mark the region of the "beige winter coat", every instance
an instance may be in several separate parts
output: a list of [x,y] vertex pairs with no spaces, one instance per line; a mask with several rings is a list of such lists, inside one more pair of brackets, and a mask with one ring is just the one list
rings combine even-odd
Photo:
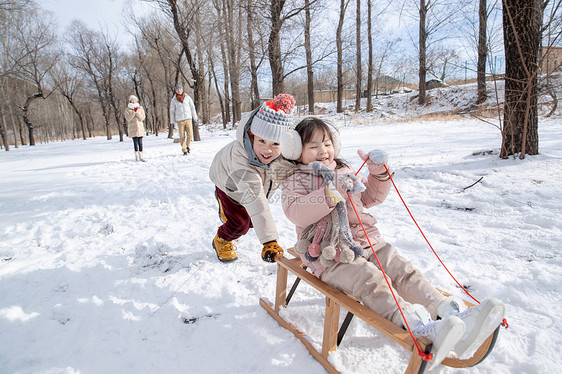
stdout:
[[278,240],[278,235],[269,205],[268,198],[272,196],[279,185],[273,182],[268,169],[250,165],[247,151],[244,146],[243,138],[248,135],[243,132],[249,117],[247,113],[240,122],[236,135],[236,139],[222,149],[216,154],[210,167],[209,176],[212,182],[232,199],[244,207],[250,216],[254,230],[262,244],[272,240]]
[[132,109],[128,107],[125,110],[124,115],[127,122],[127,126],[128,136],[132,138],[133,137],[144,137],[145,130],[143,122],[145,118],[145,112],[142,106],[139,106],[136,112]]

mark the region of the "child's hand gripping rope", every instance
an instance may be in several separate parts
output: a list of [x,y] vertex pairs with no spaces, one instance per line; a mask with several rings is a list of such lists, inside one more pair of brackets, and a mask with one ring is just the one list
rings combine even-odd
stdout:
[[388,179],[388,174],[387,174],[385,166],[388,162],[388,155],[385,151],[379,150],[373,150],[367,153],[362,150],[358,150],[358,154],[363,161],[365,161],[369,171],[369,173],[380,179],[384,178]]

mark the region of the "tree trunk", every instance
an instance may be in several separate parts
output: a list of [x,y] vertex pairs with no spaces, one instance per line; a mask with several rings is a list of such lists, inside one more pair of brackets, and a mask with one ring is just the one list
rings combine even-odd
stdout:
[[372,31],[372,0],[368,0],[367,3],[368,10],[367,14],[368,20],[367,19],[368,37],[368,64],[367,87],[367,97],[366,112],[372,112],[373,110],[372,98],[373,82],[373,54]]
[[362,84],[362,73],[361,46],[361,0],[357,0],[356,3],[356,93],[355,108],[355,112],[359,112],[361,108]]
[[109,104],[113,110],[117,128],[118,128],[119,140],[122,143],[124,139],[124,135],[122,123],[120,120],[123,116],[117,108],[117,104],[113,90],[114,71],[116,67],[115,62],[114,52],[112,48],[114,46],[106,40],[105,42],[105,46],[107,53],[108,72],[106,90],[107,96],[109,100]]
[[[125,122],[123,115],[120,110],[118,110],[116,102],[112,91],[109,92],[109,93],[111,104],[112,109],[113,109],[115,121],[118,128],[120,142],[124,141],[124,132],[123,130],[124,126],[123,125]],[[121,121],[121,118],[123,118],[123,121]]]
[[67,100],[77,115],[79,119],[80,127],[80,129],[82,133],[83,140],[87,140],[86,135],[83,117],[82,113],[78,110],[77,106],[73,99],[70,95],[63,92],[62,94]]
[[268,48],[269,60],[272,77],[272,92],[274,97],[279,94],[284,92],[284,86],[283,82],[284,78],[283,66],[281,50],[280,35],[281,28],[283,24],[283,20],[281,16],[282,11],[285,4],[285,0],[272,0],[270,4],[270,9],[271,29],[268,41]]
[[[21,142],[21,145],[27,145],[27,141],[25,137],[25,134],[23,120],[20,116],[16,116],[18,127],[18,130]],[[10,111],[10,115],[13,116],[13,113],[14,112]],[[12,120],[15,124],[16,121]]]
[[507,158],[511,155],[519,154],[519,158],[524,158],[524,154],[534,155],[538,154],[538,144],[537,71],[537,61],[542,14],[538,0],[503,0],[503,23],[505,58],[506,63],[505,84],[504,125],[503,123],[501,158]]
[[231,103],[230,94],[230,78],[226,54],[224,43],[221,41],[220,45],[221,49],[221,53],[223,65],[224,83],[224,87],[225,109],[225,117],[227,118],[227,122],[231,122],[231,114],[230,107]]
[[223,125],[223,129],[226,129],[228,121],[228,119],[226,115],[225,107],[222,95],[219,88],[218,81],[215,70],[215,68],[211,54],[212,53],[208,53],[210,72],[212,75],[214,82],[216,93],[218,97]]
[[9,151],[9,141],[8,137],[7,126],[5,118],[5,111],[3,110],[1,111],[2,115],[2,121],[0,124],[0,134],[2,137],[3,145],[6,151]]
[[[106,103],[101,103],[102,111],[105,123],[106,134],[107,140],[112,140],[112,136],[110,126],[109,112],[109,108],[104,104]],[[104,100],[100,98],[100,101],[104,101]]]
[[342,33],[346,10],[349,0],[340,0],[340,11],[338,24],[336,32],[337,63],[337,109],[336,107],[337,114],[343,112],[343,96],[344,92],[343,71],[343,48]]
[[[18,127],[20,127],[20,122],[17,117],[15,118],[12,110],[10,107],[10,119],[12,124],[12,128],[14,136],[14,144],[15,148],[18,148]],[[23,146],[24,138],[21,136],[23,135],[21,129],[21,127],[19,133],[19,134],[21,142],[20,142]]]
[[254,23],[253,14],[253,0],[247,0],[247,23],[248,55],[250,63],[251,87],[251,107],[256,108],[261,104],[260,95],[258,81],[258,67],[256,63],[255,44],[253,34]]
[[313,66],[311,44],[311,23],[310,2],[309,0],[305,0],[305,28],[304,33],[305,43],[305,47],[307,70],[307,98],[309,110],[308,109],[309,114],[314,114],[314,107],[315,103],[314,94],[314,79]]
[[479,5],[479,30],[478,49],[477,72],[477,105],[482,103],[487,99],[486,86],[486,64],[488,47],[487,49],[487,21],[488,17],[487,8],[487,0],[480,0]]
[[232,100],[233,123],[237,123],[241,118],[241,106],[240,83],[240,67],[238,63],[237,49],[236,44],[237,42],[235,36],[237,34],[235,25],[233,0],[224,0],[223,5],[224,6],[223,13],[225,16],[226,39],[228,56],[230,80]]
[[[197,59],[198,63],[199,71],[202,77],[201,84],[201,91],[199,103],[199,119],[204,123],[210,123],[209,97],[208,92],[206,85],[205,78],[205,66],[203,48],[204,43],[202,33],[201,34],[202,27],[199,10],[195,15],[196,22],[195,29],[196,43],[201,49],[197,54]],[[198,124],[194,124],[197,128],[197,132],[195,133],[195,127],[194,128],[194,140],[198,141],[200,140],[200,136],[198,128]],[[197,135],[197,138],[195,138],[195,134]]]
[[32,101],[38,98],[42,97],[42,93],[39,92],[32,95],[28,96],[24,105],[22,108],[23,115],[22,116],[24,123],[28,129],[29,143],[30,146],[35,146],[36,144],[35,140],[34,131],[35,126],[34,125],[29,118],[28,114],[30,105],[31,105]]
[[427,9],[426,0],[420,0],[420,7],[419,12],[420,16],[419,27],[419,90],[418,101],[419,105],[424,105],[426,101],[426,74],[427,70],[426,61],[426,44],[427,38],[426,23]]
[[[0,107],[0,112],[2,116],[2,121],[0,124],[0,132],[2,136],[3,144],[6,151],[9,151],[8,126],[6,120],[6,111],[10,110],[10,103],[4,102]],[[6,86],[7,82],[5,77],[0,77],[0,81],[1,85],[0,87],[1,91],[0,92],[3,98],[7,98],[6,91],[7,93]],[[16,133],[14,130],[14,141],[17,149],[17,142]]]

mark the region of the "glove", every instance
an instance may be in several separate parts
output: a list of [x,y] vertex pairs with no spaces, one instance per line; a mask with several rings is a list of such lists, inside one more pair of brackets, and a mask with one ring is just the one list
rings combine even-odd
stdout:
[[358,154],[363,161],[367,160],[367,163],[366,163],[370,173],[374,175],[382,175],[382,174],[386,175],[386,169],[384,166],[388,161],[388,155],[385,151],[379,150],[372,150],[367,154],[362,150],[358,150]]
[[352,194],[363,192],[366,188],[364,184],[353,174],[345,174],[339,177],[339,182],[341,189],[348,192]]
[[138,108],[139,107],[135,107],[134,110],[134,112],[137,112]]
[[387,163],[388,161],[388,155],[385,151],[381,150],[373,150],[368,153],[368,154],[370,161],[372,161],[375,165],[380,166]]
[[283,255],[283,250],[278,244],[276,240],[275,240],[265,243],[264,244],[261,255],[263,260],[266,262],[270,262],[271,263],[275,262],[277,256],[278,257],[282,257]]
[[310,164],[315,175],[321,176],[327,183],[329,182],[333,182],[335,177],[333,171],[331,170],[325,165],[320,161],[315,161]]

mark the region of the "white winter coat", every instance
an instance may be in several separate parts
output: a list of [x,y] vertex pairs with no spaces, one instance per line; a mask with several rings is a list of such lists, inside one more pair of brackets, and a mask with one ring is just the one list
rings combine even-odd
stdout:
[[170,119],[171,123],[176,123],[187,119],[191,119],[196,122],[198,119],[194,103],[190,96],[186,94],[182,102],[178,102],[175,93],[171,101],[170,110]]

